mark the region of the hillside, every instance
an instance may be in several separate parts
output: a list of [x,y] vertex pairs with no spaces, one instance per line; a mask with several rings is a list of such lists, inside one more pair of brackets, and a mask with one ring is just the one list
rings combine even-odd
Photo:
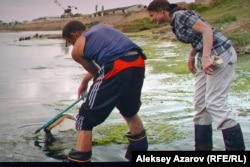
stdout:
[[226,0],[216,0],[215,4],[210,8],[206,10],[201,13],[204,18],[205,18],[211,23],[220,31],[228,37],[233,41],[235,46],[239,48],[244,45],[246,49],[247,48],[249,54],[250,46],[249,48],[250,42],[250,11],[249,13],[250,5],[250,0],[240,0],[236,1]]
[[[250,14],[249,10],[250,6],[250,0],[240,0],[236,1],[226,0],[215,0],[214,4],[208,7],[200,4],[194,3],[186,5],[188,9],[197,10],[201,15],[204,18],[210,22],[213,26],[224,34],[232,40],[240,53],[243,45],[243,53],[250,53]],[[162,38],[175,39],[168,24],[160,25],[154,24],[148,16],[148,14],[145,10],[141,12],[122,14],[118,14],[106,16],[102,16],[87,18],[78,17],[78,18],[66,18],[59,21],[45,21],[41,23],[29,23],[18,25],[14,27],[6,27],[0,26],[0,31],[3,30],[21,31],[28,30],[38,31],[45,30],[61,30],[66,23],[71,20],[78,20],[84,23],[88,27],[98,23],[104,23],[112,25],[124,32],[140,32],[146,30],[152,31],[153,35],[157,35]]]
[[[250,0],[240,0],[236,1],[228,0],[213,0],[216,2],[210,6],[209,7],[203,6],[199,4],[192,4],[187,7],[191,9],[198,11],[201,15],[204,18],[218,30],[220,31],[231,40],[232,40],[236,49],[239,55],[240,54],[250,54],[250,11],[249,13],[250,5]],[[169,28],[170,27],[166,28],[166,29],[169,34]]]
[[93,25],[98,23],[102,23],[109,24],[114,26],[128,22],[133,22],[134,20],[141,19],[142,19],[149,16],[148,15],[145,11],[141,12],[124,14],[119,14],[104,16],[90,17],[86,18],[84,17],[64,18],[60,20],[56,21],[54,21],[32,22],[23,24],[19,24],[15,26],[9,27],[0,26],[0,30],[4,30],[21,31],[38,31],[57,30],[61,30],[66,23],[72,20],[77,20],[82,22],[89,27]]

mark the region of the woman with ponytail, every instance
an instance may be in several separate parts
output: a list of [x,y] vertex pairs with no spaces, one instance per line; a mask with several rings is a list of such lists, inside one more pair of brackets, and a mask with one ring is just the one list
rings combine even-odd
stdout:
[[[171,4],[165,0],[153,0],[148,6],[147,10],[153,21],[159,24],[165,22],[169,22],[172,28],[172,30],[178,40],[184,43],[191,44],[191,49],[188,60],[188,65],[189,71],[195,75],[196,79],[195,84],[194,107],[196,113],[193,120],[194,124],[194,132],[195,150],[212,150],[213,146],[212,135],[212,123],[214,122],[217,129],[221,130],[223,137],[225,146],[225,150],[245,150],[245,145],[240,125],[235,119],[235,114],[231,108],[227,104],[228,94],[233,77],[234,67],[237,60],[237,56],[230,40],[226,38],[223,34],[219,32],[205,21],[197,12],[180,7],[176,4]],[[215,57],[220,59],[220,63],[217,63]],[[194,65],[196,61],[198,65]],[[197,61],[194,60],[196,56]]]

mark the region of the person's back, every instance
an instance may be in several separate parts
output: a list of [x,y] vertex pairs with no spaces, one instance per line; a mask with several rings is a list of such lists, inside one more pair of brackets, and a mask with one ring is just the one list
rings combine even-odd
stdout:
[[184,43],[190,43],[197,53],[203,51],[203,34],[194,30],[192,27],[193,25],[196,21],[198,19],[202,20],[207,26],[211,27],[211,28],[213,32],[213,45],[211,49],[211,54],[214,55],[219,55],[221,54],[231,47],[232,45],[231,41],[220,32],[218,31],[213,27],[195,11],[191,10],[178,10],[172,14],[172,29],[178,40]]
[[88,59],[93,60],[100,66],[101,66],[110,62],[111,62],[116,59],[124,56],[128,51],[135,50],[141,52],[141,48],[138,46],[122,33],[113,27],[102,24],[98,24],[86,32],[82,34],[82,35],[86,37],[86,42],[84,52],[84,57]]

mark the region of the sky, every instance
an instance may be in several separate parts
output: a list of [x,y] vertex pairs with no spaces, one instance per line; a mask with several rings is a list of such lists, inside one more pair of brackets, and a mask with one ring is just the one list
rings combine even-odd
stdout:
[[[0,0],[0,21],[8,23],[15,21],[31,21],[36,18],[49,16],[53,17],[58,16],[60,17],[64,12],[63,8],[67,8],[67,6],[74,6],[78,9],[72,9],[73,14],[79,13],[84,14],[91,14],[95,12],[96,4],[98,7],[98,11],[101,11],[103,5],[104,10],[111,9],[119,7],[124,7],[139,4],[147,5],[153,0],[57,0],[61,4],[61,8],[52,0]],[[169,0],[170,3],[182,2],[186,2],[188,3],[196,1],[194,0]]]

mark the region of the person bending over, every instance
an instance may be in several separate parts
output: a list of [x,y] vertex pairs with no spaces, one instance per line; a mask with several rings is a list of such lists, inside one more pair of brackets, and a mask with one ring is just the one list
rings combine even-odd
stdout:
[[68,43],[73,45],[72,58],[84,68],[88,72],[83,78],[78,89],[78,98],[87,91],[89,81],[93,80],[87,95],[86,100],[80,107],[76,123],[77,137],[76,148],[70,151],[68,157],[69,160],[75,162],[90,162],[92,154],[92,129],[96,126],[104,122],[114,108],[116,107],[124,118],[128,126],[129,131],[126,135],[129,141],[129,144],[125,156],[131,162],[131,152],[134,150],[146,151],[148,147],[148,143],[145,130],[142,122],[137,113],[140,109],[141,103],[140,99],[141,95],[141,90],[143,85],[145,70],[145,61],[146,57],[143,53],[142,49],[121,32],[110,26],[102,24],[98,24],[87,30],[84,24],[78,21],[71,21],[65,25],[62,31],[62,36]]
[[[245,150],[245,146],[243,136],[240,125],[235,119],[235,114],[227,104],[228,94],[233,77],[234,67],[237,60],[237,56],[230,40],[228,39],[209,24],[195,11],[191,10],[187,10],[175,4],[171,4],[165,0],[154,0],[148,5],[147,10],[150,16],[156,23],[169,22],[172,28],[173,33],[175,34],[178,40],[184,43],[191,44],[192,48],[188,60],[188,67],[191,73],[195,74],[196,79],[195,86],[194,105],[196,113],[193,120],[194,122],[194,126],[195,150],[212,150],[213,146],[212,137],[212,122],[215,122],[217,129],[222,130],[223,137],[225,146],[225,150]],[[216,65],[214,59],[214,55],[218,56],[223,60],[223,64]],[[197,61],[195,61],[195,57],[197,55]],[[196,69],[195,62],[197,62],[197,67]]]

